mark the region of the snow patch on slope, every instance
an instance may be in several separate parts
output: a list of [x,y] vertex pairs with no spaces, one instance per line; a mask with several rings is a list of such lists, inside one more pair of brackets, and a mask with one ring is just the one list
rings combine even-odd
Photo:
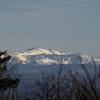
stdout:
[[48,65],[53,64],[57,64],[58,62],[52,59],[46,58],[42,59],[36,60],[39,64],[47,64]]

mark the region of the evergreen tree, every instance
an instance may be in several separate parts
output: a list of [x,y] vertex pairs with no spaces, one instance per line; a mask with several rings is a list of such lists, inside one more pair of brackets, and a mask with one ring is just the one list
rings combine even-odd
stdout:
[[9,76],[5,74],[7,70],[7,63],[10,59],[11,57],[12,56],[8,55],[7,51],[2,52],[1,50],[0,52],[0,90],[7,90],[9,88],[16,88],[19,82],[19,79],[15,79],[10,76]]
[[7,51],[2,52],[1,50],[0,52],[0,77],[2,77],[2,75],[6,70],[7,72],[6,63],[10,60],[11,56],[7,54]]

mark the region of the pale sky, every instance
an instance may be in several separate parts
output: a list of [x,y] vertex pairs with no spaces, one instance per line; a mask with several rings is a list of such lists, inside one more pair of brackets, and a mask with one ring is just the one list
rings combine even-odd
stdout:
[[26,48],[35,47],[47,48],[54,49],[67,52],[68,51],[82,52],[91,54],[96,55],[100,55],[100,0],[0,0],[0,49],[14,50],[18,50]]

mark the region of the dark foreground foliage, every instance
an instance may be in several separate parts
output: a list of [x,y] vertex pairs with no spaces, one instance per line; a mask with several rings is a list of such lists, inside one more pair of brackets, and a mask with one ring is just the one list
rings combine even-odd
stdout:
[[1,50],[0,53],[0,100],[7,100],[5,99],[9,100],[11,99],[7,99],[10,97],[8,95],[7,98],[4,94],[6,93],[7,95],[7,91],[13,89],[13,90],[18,86],[19,80],[20,79],[14,78],[13,78],[9,75],[7,73],[7,62],[10,60],[11,56],[7,54],[7,51],[2,52]]
[[63,66],[61,65],[57,75],[49,75],[46,77],[41,78],[41,80],[37,81],[36,84],[37,88],[35,92],[35,99],[33,100],[100,100],[100,93],[98,88],[97,90],[96,82],[97,74],[95,72],[97,71],[94,71],[94,75],[92,77],[90,74],[87,69],[86,69],[84,65],[82,65],[83,71],[84,69],[85,76],[83,76],[80,74],[76,72],[73,75],[72,71],[66,72],[68,73],[63,74]]
[[22,94],[18,94],[18,93],[15,88],[9,89],[5,92],[1,92],[2,94],[2,99],[0,99],[1,100],[100,100],[100,91],[99,86],[97,89],[96,83],[97,75],[96,68],[94,69],[94,73],[92,76],[85,67],[86,66],[82,65],[83,70],[85,74],[86,75],[82,75],[77,72],[67,71],[69,72],[63,73],[64,68],[63,65],[61,65],[58,70],[57,74],[53,74],[45,75],[46,74],[41,75],[41,78],[37,80],[35,80],[35,84],[31,87],[29,87],[25,92],[24,90]]

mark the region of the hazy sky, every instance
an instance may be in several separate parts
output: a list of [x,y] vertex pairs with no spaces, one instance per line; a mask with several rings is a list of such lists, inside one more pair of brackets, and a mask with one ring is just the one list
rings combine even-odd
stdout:
[[51,48],[57,49],[62,51],[63,50],[67,52],[68,50],[87,53],[96,55],[100,55],[100,0],[0,0],[0,49],[15,50],[19,50],[25,48],[36,47]]

